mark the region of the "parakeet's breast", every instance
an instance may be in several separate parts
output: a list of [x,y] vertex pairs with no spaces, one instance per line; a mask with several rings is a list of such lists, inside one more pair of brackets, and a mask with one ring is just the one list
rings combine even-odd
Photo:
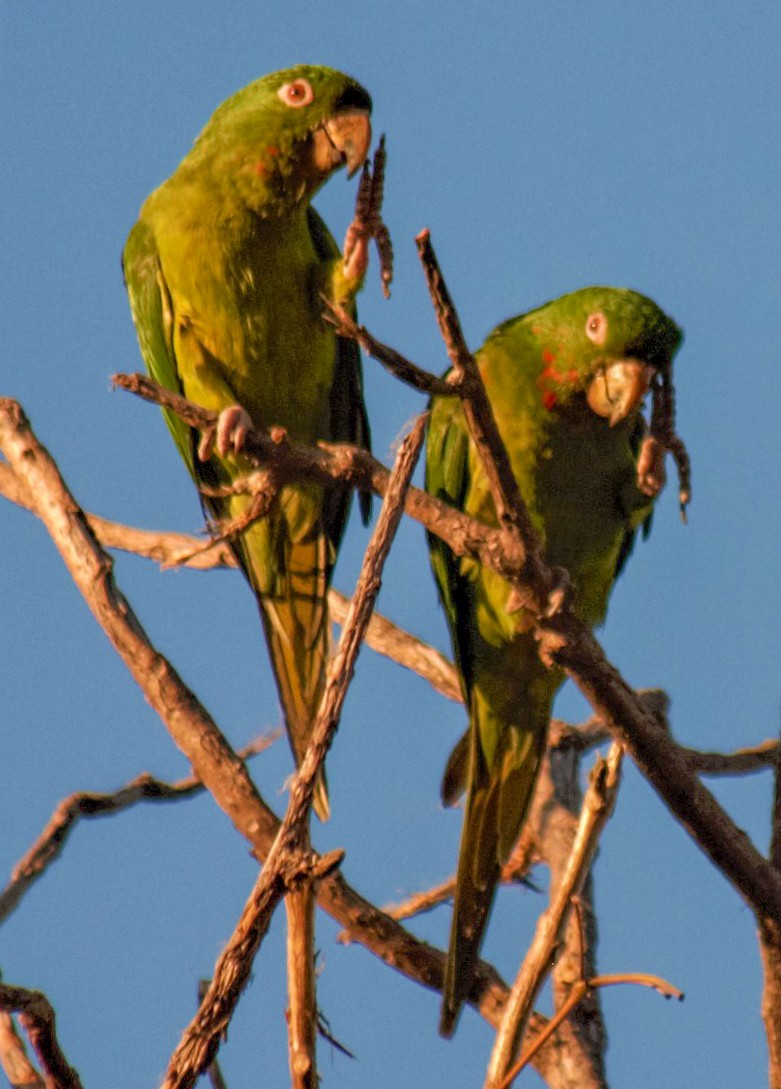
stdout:
[[555,414],[559,417],[547,430],[536,459],[535,480],[536,506],[545,531],[545,546],[548,563],[565,567],[571,576],[576,590],[575,610],[590,623],[598,623],[603,619],[610,590],[614,581],[618,556],[632,521],[622,502],[622,496],[634,489],[635,465],[630,443],[633,421],[625,421],[614,427],[588,410],[583,402]]
[[336,350],[335,333],[323,322],[321,293],[325,287],[327,266],[314,250],[304,208],[288,216],[265,219],[249,211],[233,208],[215,216],[213,207],[199,209],[197,201],[190,201],[182,208],[164,208],[156,218],[155,231],[162,271],[171,297],[174,347],[185,396],[218,411],[234,400],[247,409],[257,427],[279,425],[304,442],[328,437],[330,388],[332,384]]

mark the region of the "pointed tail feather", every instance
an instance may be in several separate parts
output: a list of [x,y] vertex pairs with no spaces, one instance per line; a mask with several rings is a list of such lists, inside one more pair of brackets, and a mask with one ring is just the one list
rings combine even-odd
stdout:
[[[497,857],[498,836],[490,834],[491,822],[486,819],[490,804],[489,792],[484,789],[471,791],[467,803],[460,847],[449,949],[446,965],[439,1029],[441,1036],[452,1037],[463,1003],[468,999],[474,970],[500,872]],[[493,862],[482,867],[476,872],[476,857],[484,850]]]
[[[291,545],[287,551],[285,578],[279,579],[274,593],[261,592],[257,595],[290,744],[297,766],[303,760],[324,690],[329,649],[329,630],[327,602],[328,545],[323,534]],[[321,771],[315,785],[314,809],[323,822],[331,816],[325,774]]]
[[443,992],[439,1030],[445,1038],[453,1035],[463,1003],[469,999],[476,964],[501,871],[520,833],[533,793],[545,743],[545,732],[522,730],[512,726],[504,728],[492,772],[487,769],[479,742],[477,723],[473,721],[470,730],[470,781],[460,845],[453,913]]

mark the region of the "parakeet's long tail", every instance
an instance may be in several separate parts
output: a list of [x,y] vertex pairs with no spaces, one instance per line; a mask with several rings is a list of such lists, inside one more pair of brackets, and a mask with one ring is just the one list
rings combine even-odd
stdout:
[[515,726],[504,727],[499,734],[501,751],[497,751],[493,769],[489,773],[480,744],[475,707],[469,733],[469,784],[459,854],[457,877],[439,1028],[445,1038],[453,1034],[462,1005],[468,999],[472,986],[474,970],[502,866],[507,860],[515,844],[531,800],[544,749],[547,718],[546,714],[542,731],[520,730]]
[[[284,593],[258,593],[258,601],[271,656],[274,674],[285,717],[288,737],[297,766],[303,760],[324,690],[329,649],[329,631],[327,601],[328,543],[323,533],[290,546],[286,555]],[[314,810],[323,822],[331,816],[325,774],[321,771],[315,784]]]

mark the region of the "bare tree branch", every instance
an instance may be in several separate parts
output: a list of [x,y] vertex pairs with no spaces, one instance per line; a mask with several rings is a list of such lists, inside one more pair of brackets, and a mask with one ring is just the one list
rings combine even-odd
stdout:
[[[433,647],[402,629],[380,614],[373,614],[367,632],[365,644],[375,651],[423,678],[438,692],[454,702],[464,702],[457,672],[453,663]],[[350,601],[332,589],[329,594],[329,609],[332,619],[343,625]]]
[[[200,539],[180,533],[143,530],[113,522],[94,514],[87,513],[86,518],[91,528],[104,547],[127,551],[150,558],[165,568],[181,565],[201,570],[219,567],[237,568],[235,557],[229,547],[222,541],[206,544]],[[441,653],[402,629],[380,614],[373,614],[367,632],[366,643],[370,648],[421,676],[447,698],[460,702],[462,698],[457,673],[452,663]],[[35,514],[35,505],[9,465],[0,462],[0,494]],[[349,601],[333,587],[329,592],[329,610],[333,620],[341,625],[346,617]]]
[[[311,882],[297,882],[288,888],[285,900],[287,923],[286,955],[288,996],[287,1021],[289,1066],[291,1077],[291,1089],[318,1089],[316,1057],[317,1027],[317,1009],[315,963],[315,926],[316,906],[315,891]],[[301,842],[304,848],[309,848],[309,835],[302,833]]]
[[[532,1060],[538,1051],[554,1033],[559,1031],[566,1019],[570,1017],[580,1004],[600,989],[621,984],[634,984],[653,988],[666,998],[677,998],[680,1002],[684,997],[683,993],[660,977],[645,973],[621,973],[578,980],[572,988],[568,997],[535,1040],[524,1052],[503,1079],[498,1089],[507,1089],[518,1075]],[[580,1080],[573,1083],[579,1089],[583,1089],[584,1082]]]
[[[227,1089],[227,1087],[218,1062],[216,1057],[209,1066],[206,1072],[213,1089]],[[205,996],[211,981],[207,979],[203,979],[199,981],[198,994],[198,999],[199,1005]]]
[[486,1077],[486,1089],[498,1089],[509,1068],[518,1043],[522,1036],[536,996],[550,970],[552,961],[560,944],[574,895],[579,893],[596,851],[599,836],[612,811],[618,787],[622,754],[622,747],[614,741],[606,762],[600,758],[595,766],[584,802],[575,842],[558,888],[553,892],[550,905],[540,918],[533,941],[511,990],[502,1023],[497,1033]]
[[[206,788],[197,777],[191,776],[174,783],[163,782],[144,772],[114,793],[77,792],[66,797],[57,805],[42,833],[12,871],[11,880],[0,895],[0,922],[4,921],[17,906],[30,887],[60,855],[73,829],[80,819],[94,819],[120,812],[140,802],[153,802],[180,801],[203,792]],[[263,751],[282,734],[279,729],[250,743],[238,752],[239,759],[244,760]]]
[[536,596],[543,586],[547,591],[538,597],[535,611],[542,613],[547,609],[547,592],[554,587],[549,569],[540,561],[541,541],[532,524],[515,478],[507,451],[502,440],[474,358],[467,347],[456,311],[434,253],[428,230],[424,230],[416,238],[419,255],[427,281],[439,327],[453,371],[452,386],[459,395],[471,437],[489,484],[499,525],[504,530],[503,545],[517,557],[521,564],[519,577],[528,593]]
[[765,770],[773,770],[781,753],[781,743],[771,738],[757,745],[738,749],[731,753],[705,752],[683,747],[682,751],[687,758],[691,767],[701,774],[713,776],[742,775]]
[[46,1089],[83,1089],[78,1073],[67,1061],[58,1041],[56,1033],[56,1015],[51,1005],[43,993],[0,982],[0,1010],[10,1013],[16,1013],[35,1053],[43,1074],[43,1083]]
[[[550,896],[555,897],[563,881],[569,880],[569,862],[576,844],[583,801],[580,785],[580,756],[576,751],[550,748],[541,773],[539,819],[534,831],[535,848],[550,869]],[[571,898],[576,909],[571,913],[563,929],[560,948],[552,972],[553,1004],[557,1014],[577,979],[595,977],[597,934],[593,895],[593,876],[589,868],[578,895]],[[583,997],[568,1019],[568,1027],[574,1039],[559,1049],[561,1080],[579,1089],[607,1089],[605,1066],[606,1033],[598,993],[590,992]]]
[[363,326],[357,324],[345,308],[323,297],[324,303],[327,309],[323,316],[334,327],[340,336],[353,339],[373,358],[380,362],[383,367],[396,377],[419,392],[429,395],[455,395],[455,389],[445,380],[425,371],[393,349],[379,341]]

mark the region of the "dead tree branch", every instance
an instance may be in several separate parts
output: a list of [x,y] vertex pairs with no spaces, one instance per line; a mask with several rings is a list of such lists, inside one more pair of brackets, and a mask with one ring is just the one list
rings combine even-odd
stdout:
[[67,1061],[58,1041],[56,1031],[56,1018],[53,1008],[44,994],[38,991],[34,991],[0,982],[0,1010],[18,1014],[20,1024],[26,1033],[42,1070],[45,1089],[83,1089],[78,1073]]
[[486,1077],[486,1089],[499,1089],[512,1061],[518,1042],[522,1037],[536,997],[549,971],[556,952],[561,943],[573,896],[578,894],[588,872],[596,850],[599,836],[612,811],[619,783],[622,747],[614,741],[607,759],[597,761],[584,802],[575,842],[559,885],[553,894],[550,905],[539,920],[534,939],[512,988],[501,1024],[497,1033]]
[[345,308],[323,297],[326,310],[323,316],[334,327],[340,336],[353,339],[363,348],[366,353],[377,360],[390,373],[419,392],[429,395],[454,395],[453,387],[444,379],[437,377],[421,368],[393,349],[379,341],[363,326],[357,324]]
[[[145,771],[114,793],[77,792],[66,797],[57,805],[42,833],[12,871],[11,880],[0,895],[0,924],[9,916],[32,885],[59,856],[76,824],[82,819],[94,819],[120,812],[140,802],[154,802],[181,801],[203,792],[206,788],[197,777],[191,776],[174,783],[162,782]],[[265,750],[282,733],[279,729],[272,733],[257,739],[240,750],[237,755],[242,761]]]
[[[680,1002],[684,997],[683,993],[660,977],[645,973],[620,973],[578,980],[566,1000],[547,1024],[544,1030],[524,1052],[502,1080],[499,1089],[508,1089],[517,1076],[532,1060],[538,1051],[554,1033],[558,1032],[564,1023],[585,999],[593,996],[595,992],[605,987],[621,984],[632,984],[653,988],[665,998],[677,998]],[[579,1088],[584,1084],[578,1081]]]

